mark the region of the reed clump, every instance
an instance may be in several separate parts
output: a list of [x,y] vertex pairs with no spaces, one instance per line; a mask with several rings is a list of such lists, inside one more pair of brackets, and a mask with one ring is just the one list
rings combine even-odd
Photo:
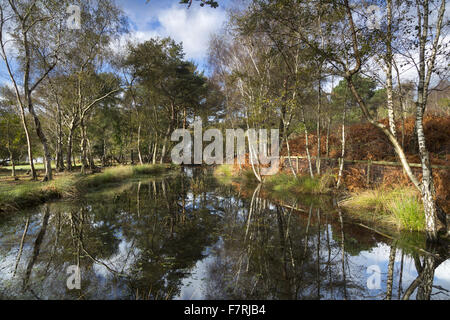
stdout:
[[424,231],[425,225],[425,218],[423,206],[420,196],[416,190],[410,187],[397,187],[395,188],[382,188],[363,191],[355,195],[350,198],[340,202],[340,205],[348,210],[352,214],[361,218],[379,223],[395,225],[399,229],[413,231]]

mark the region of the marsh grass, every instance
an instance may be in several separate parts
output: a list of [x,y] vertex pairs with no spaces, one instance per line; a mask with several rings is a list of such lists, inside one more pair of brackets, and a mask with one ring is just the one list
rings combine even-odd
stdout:
[[340,205],[349,210],[352,214],[366,220],[370,220],[377,223],[396,225],[398,229],[413,231],[423,231],[425,226],[425,221],[424,210],[418,192],[411,188],[407,187],[399,187],[391,189],[383,188],[364,191],[341,202]]
[[331,183],[334,179],[328,172],[321,176],[313,178],[309,176],[300,176],[296,177],[292,175],[285,173],[279,173],[279,174],[272,176],[266,178],[264,182],[267,190],[277,193],[306,194],[328,194],[331,190]]
[[[168,168],[168,166],[166,165],[154,164],[156,165],[146,165],[136,166],[132,167],[134,176],[135,175],[146,175],[159,174],[165,172]],[[174,169],[176,167],[174,166],[170,166],[170,168]]]
[[104,172],[96,174],[84,176],[77,174],[59,177],[50,182],[44,182],[30,181],[13,184],[5,184],[0,187],[0,212],[4,211],[15,210],[40,204],[52,199],[65,198],[75,198],[80,196],[91,190],[105,187],[115,183],[122,183],[128,179],[135,178],[142,176],[159,174],[173,168],[173,166],[159,165],[145,165],[143,166],[120,166],[106,169]]
[[234,175],[233,170],[233,166],[231,165],[224,164],[217,166],[214,170],[213,175],[220,183],[225,184],[231,184],[233,181]]
[[240,171],[238,179],[240,183],[241,183],[247,186],[254,186],[259,184],[259,182],[251,168],[247,169],[244,169]]
[[[293,175],[283,172],[270,176],[264,176],[263,181],[264,189],[269,192],[282,196],[287,194],[292,196],[293,195],[308,194],[310,195],[327,194],[331,192],[335,183],[335,177],[329,170],[323,174],[314,178],[305,175],[296,177]],[[248,168],[238,171],[231,165],[222,165],[215,168],[214,173],[214,177],[220,182],[224,184],[230,184],[234,182],[248,187],[253,186],[259,183],[252,169]]]
[[192,191],[195,195],[199,195],[207,191],[207,187],[204,180],[200,178],[191,178],[190,180],[190,184]]
[[423,231],[425,226],[425,216],[423,206],[417,198],[403,197],[397,201],[391,201],[389,210],[393,213],[398,224],[402,226],[405,229],[412,231]]
[[230,184],[235,183],[243,185],[250,187],[258,184],[259,183],[257,179],[254,174],[253,170],[251,168],[247,168],[239,170],[232,165],[224,164],[223,165],[217,166],[214,170],[213,175],[220,183],[225,184]]
[[233,165],[230,165],[224,164],[216,167],[214,171],[214,175],[217,176],[229,177],[230,179],[233,175]]

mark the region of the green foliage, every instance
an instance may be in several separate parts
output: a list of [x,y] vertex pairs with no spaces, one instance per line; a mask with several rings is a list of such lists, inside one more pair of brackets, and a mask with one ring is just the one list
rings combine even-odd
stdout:
[[[0,103],[0,160],[5,159],[13,160],[19,162],[26,151],[26,143],[25,134],[22,127],[20,117],[16,113],[13,105],[3,99]],[[0,89],[2,91],[7,89]]]
[[387,114],[386,104],[387,98],[386,89],[384,88],[382,89],[376,90],[373,95],[368,101],[368,107],[372,110],[374,114],[379,114],[377,115],[381,118],[385,115],[382,113],[386,112]]
[[[333,88],[332,93],[332,98],[331,103],[333,107],[342,110],[345,105],[349,113],[348,118],[352,121],[360,121],[360,110],[357,106],[357,103],[352,93],[348,87],[347,81],[342,79],[337,86]],[[373,98],[375,94],[376,82],[369,78],[363,77],[358,75],[353,78],[353,81],[358,92],[363,100],[369,102]],[[383,93],[379,92],[372,103],[368,103],[369,108],[374,109],[378,108],[378,104],[380,103],[379,98]]]
[[[125,93],[124,102],[129,108],[131,112],[129,118],[121,117],[131,129],[120,132],[118,136],[121,137],[128,132],[138,131],[140,125],[140,131],[141,145],[157,143],[158,147],[162,148],[161,142],[157,137],[163,137],[165,145],[168,135],[177,127],[188,125],[188,119],[192,119],[196,116],[200,116],[204,119],[208,119],[221,106],[220,99],[220,89],[216,88],[210,91],[212,87],[204,76],[193,63],[185,60],[182,45],[169,38],[151,39],[143,43],[135,45],[130,45],[121,65],[129,78],[129,88]],[[124,145],[125,148],[137,148],[136,139],[130,145]],[[149,126],[142,126],[145,122]],[[166,152],[170,147],[166,145]],[[122,141],[129,142],[128,138]]]

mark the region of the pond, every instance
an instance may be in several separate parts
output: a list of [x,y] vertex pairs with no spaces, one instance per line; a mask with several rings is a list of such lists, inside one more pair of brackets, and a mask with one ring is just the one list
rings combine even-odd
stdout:
[[[423,236],[409,233],[399,235],[393,240],[353,222],[345,214],[334,208],[333,199],[313,197],[280,200],[263,194],[259,185],[250,191],[218,183],[209,171],[201,169],[186,169],[178,174],[133,181],[98,191],[77,202],[63,201],[50,203],[34,209],[5,217],[0,220],[0,299],[213,299],[450,299],[450,263],[447,247],[426,248]],[[82,282],[77,283],[78,270]]]

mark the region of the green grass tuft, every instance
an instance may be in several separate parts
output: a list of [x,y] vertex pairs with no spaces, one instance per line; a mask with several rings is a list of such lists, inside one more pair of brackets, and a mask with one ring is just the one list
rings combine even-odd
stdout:
[[281,173],[265,178],[265,183],[266,189],[279,193],[307,194],[324,194],[330,192],[330,183],[329,185],[330,178],[324,176],[312,178],[309,176],[300,176],[296,178],[296,176],[285,173]]
[[401,197],[395,201],[391,201],[389,205],[389,209],[395,217],[398,223],[405,229],[412,231],[423,231],[425,224],[425,216],[423,206],[417,198],[405,197]]
[[222,164],[224,165],[217,166],[214,171],[214,175],[217,176],[223,177],[230,178],[233,176],[233,167],[232,165]]
[[341,202],[341,206],[350,210],[350,213],[361,218],[379,223],[394,224],[400,229],[414,231],[423,231],[425,227],[425,219],[424,210],[418,194],[414,189],[397,187],[393,189],[377,189],[364,191],[346,200]]

